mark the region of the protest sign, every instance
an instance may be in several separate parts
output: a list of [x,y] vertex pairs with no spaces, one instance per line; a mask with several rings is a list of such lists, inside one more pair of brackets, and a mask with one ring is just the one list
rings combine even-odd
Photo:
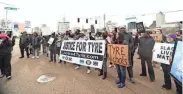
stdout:
[[177,41],[175,47],[174,53],[173,60],[170,73],[172,77],[173,76],[174,77],[177,82],[178,80],[178,84],[179,82],[182,86],[183,74],[183,57],[182,59],[183,55],[183,50],[182,49],[183,45],[182,47],[183,42],[181,41]]
[[105,49],[105,40],[96,40],[98,41],[92,40],[64,40],[62,43],[62,44],[60,52],[60,59],[64,61],[77,64],[87,66],[101,69],[102,67],[104,57]]
[[152,36],[156,42],[161,42],[162,40],[162,34],[150,34],[151,38]]
[[48,44],[52,45],[51,44],[53,43],[54,39],[55,38],[50,38],[48,42]]
[[155,43],[154,49],[152,50],[154,50],[153,55],[153,61],[159,62],[160,63],[169,64],[169,57],[172,56],[174,47],[174,44],[160,43]]
[[145,29],[143,23],[144,22],[138,22],[140,23],[136,23],[136,27],[138,32],[141,33],[145,33]]
[[112,63],[121,65],[126,66],[130,65],[128,63],[128,46],[126,45],[110,44],[108,44],[108,51],[107,51],[109,59]]

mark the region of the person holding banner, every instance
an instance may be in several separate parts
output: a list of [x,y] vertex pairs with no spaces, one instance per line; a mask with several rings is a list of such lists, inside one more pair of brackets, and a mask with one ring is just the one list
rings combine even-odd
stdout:
[[[118,76],[118,81],[117,79],[116,83],[118,86],[118,88],[122,88],[125,87],[126,73],[126,66],[118,65],[120,64],[115,64]],[[128,43],[124,40],[124,36],[122,32],[120,32],[116,34],[116,39],[115,44],[127,45]]]
[[142,35],[144,36],[140,38],[139,43],[139,54],[141,58],[141,62],[142,72],[140,75],[141,76],[147,76],[146,70],[146,66],[145,62],[147,63],[148,67],[148,71],[150,78],[151,82],[154,82],[155,81],[155,77],[154,70],[152,64],[152,59],[153,49],[155,44],[155,40],[151,37],[149,33],[151,33],[147,31]]
[[[83,31],[80,32],[80,36],[79,40],[88,40]],[[87,67],[87,74],[89,74],[91,72],[90,67]],[[76,64],[77,66],[76,65],[75,69],[79,69],[81,65]]]
[[[161,66],[164,74],[164,85],[162,85],[162,89],[163,88],[168,90],[171,89],[171,79],[169,74],[170,72],[170,67],[171,69],[170,65],[162,63],[161,62]],[[167,43],[174,44],[176,40],[176,34],[171,33],[171,35],[170,33],[167,37]]]
[[[176,94],[182,94],[182,84],[176,81],[178,80],[174,78],[174,82],[176,87]],[[175,55],[175,51],[174,51],[172,56],[169,58],[170,65],[172,68],[173,58],[175,58],[174,55]],[[182,41],[182,39],[177,38],[176,41]],[[176,44],[174,45],[177,45],[177,42],[175,42]],[[174,48],[174,50],[176,49],[178,48]],[[182,62],[182,60],[179,61]],[[181,67],[182,67],[182,66],[181,65]]]
[[104,40],[106,41],[106,46],[105,51],[106,53],[105,53],[103,62],[102,69],[99,70],[100,72],[98,76],[102,76],[103,74],[102,80],[103,78],[103,80],[107,78],[107,46],[108,43],[107,38],[107,34],[105,33],[102,34]]
[[[115,43],[116,39],[117,29],[116,27],[115,29],[112,33],[111,40],[112,38],[111,43]],[[109,67],[109,68],[114,67],[116,67],[111,63],[113,62],[110,62]]]
[[126,28],[127,27],[123,26],[119,28],[119,31],[123,34],[124,38],[124,39],[127,43],[128,45],[128,49],[129,55],[128,53],[129,63],[129,67],[128,65],[127,70],[129,75],[129,79],[131,83],[135,83],[134,79],[133,78],[133,61],[132,63],[133,59],[134,58],[130,58],[133,57],[131,55],[134,51],[134,44],[132,35],[126,32]]

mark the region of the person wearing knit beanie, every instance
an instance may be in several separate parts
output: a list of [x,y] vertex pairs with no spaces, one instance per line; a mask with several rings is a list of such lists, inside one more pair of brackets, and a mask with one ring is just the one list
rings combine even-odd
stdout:
[[177,38],[176,34],[170,33],[169,35],[168,33],[167,40],[169,42],[174,42],[176,39]]

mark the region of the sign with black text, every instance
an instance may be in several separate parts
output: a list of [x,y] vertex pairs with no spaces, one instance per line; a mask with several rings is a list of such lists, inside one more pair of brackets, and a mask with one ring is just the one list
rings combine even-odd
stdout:
[[114,44],[108,44],[108,52],[107,50],[108,56],[109,58],[112,63],[117,64],[124,66],[126,66],[126,68],[129,64],[128,61],[129,63],[128,56],[128,45],[124,45]]
[[160,43],[155,43],[153,54],[153,61],[155,61],[161,63],[168,64],[169,65],[170,64],[169,61],[170,56],[172,56],[174,48],[174,44]]
[[145,33],[145,29],[143,23],[144,22],[138,22],[140,23],[136,23],[137,32],[141,33]]
[[78,64],[80,65],[92,67],[101,69],[102,67],[104,57],[105,49],[105,40],[96,40],[98,41],[92,40],[64,40],[62,43],[61,49],[60,52],[60,60],[61,60],[72,63]]

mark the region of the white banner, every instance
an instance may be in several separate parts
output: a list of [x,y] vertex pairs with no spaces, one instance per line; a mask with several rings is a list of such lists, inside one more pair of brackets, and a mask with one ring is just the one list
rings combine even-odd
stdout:
[[92,67],[101,69],[102,67],[105,51],[105,40],[96,40],[98,41],[92,40],[65,40],[62,42],[62,46],[60,52],[60,59],[67,62],[78,64],[80,65]]
[[174,47],[174,44],[160,43],[155,43],[153,55],[153,61],[155,61],[159,63],[170,64],[169,61],[169,57],[172,56]]

